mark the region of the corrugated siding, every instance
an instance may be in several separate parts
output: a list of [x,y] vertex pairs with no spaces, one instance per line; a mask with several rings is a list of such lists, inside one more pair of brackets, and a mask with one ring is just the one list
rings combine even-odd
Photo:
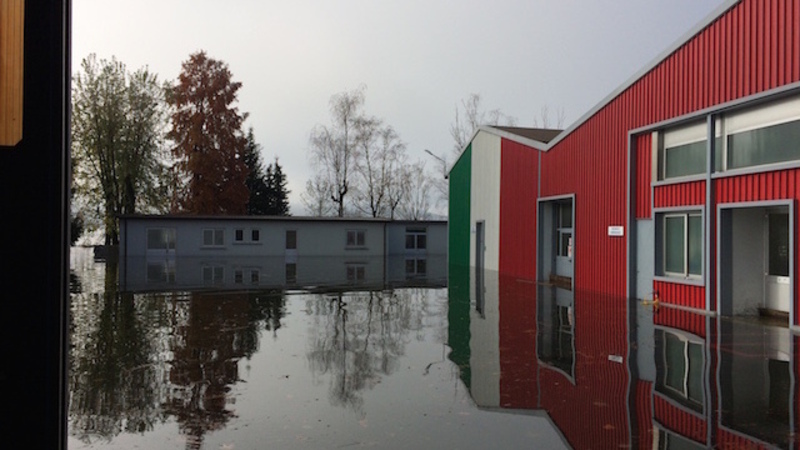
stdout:
[[449,175],[448,232],[448,261],[450,265],[469,267],[470,257],[470,232],[471,154],[471,145],[469,145],[454,166]]
[[737,433],[732,432],[723,428],[718,428],[717,433],[717,444],[718,448],[726,449],[749,450],[766,450],[774,447],[760,442],[755,441],[748,437]]
[[[484,268],[488,270],[497,271],[499,258],[500,212],[501,137],[485,132],[479,132],[472,142],[472,156],[470,226],[474,226],[477,221],[484,221],[484,237],[485,241]],[[470,245],[470,257],[471,265],[475,266],[475,239],[473,238]]]
[[673,308],[665,307],[660,307],[653,316],[654,324],[675,329],[686,331],[700,337],[706,337],[706,320],[705,316]]
[[706,196],[705,181],[696,181],[693,182],[663,185],[655,187],[653,196],[656,208],[689,206],[704,206]]
[[705,288],[701,286],[682,284],[656,280],[654,283],[654,289],[658,294],[660,301],[676,305],[700,309],[705,309]]
[[524,409],[538,409],[538,362],[536,350],[537,327],[536,314],[536,286],[512,276],[499,276],[499,353],[501,374],[500,379],[500,404],[501,408]]
[[499,271],[505,274],[528,279],[536,279],[536,233],[538,182],[538,165],[539,151],[518,143],[503,138],[501,142],[500,235]]
[[622,295],[625,291],[625,240],[611,239],[607,236],[607,226],[624,224],[626,216],[625,200],[627,135],[628,131],[771,89],[800,80],[800,4],[795,0],[744,0],[736,5],[661,62],[594,115],[543,156],[542,196],[575,194],[576,201],[575,256],[575,282],[578,289]]
[[635,137],[636,159],[635,183],[634,184],[636,190],[635,197],[635,219],[647,219],[651,217],[652,206],[651,201],[652,165],[652,133],[647,133]]
[[664,427],[680,435],[699,443],[705,443],[707,439],[707,424],[704,418],[681,408],[675,405],[657,393],[653,395],[654,415],[655,420]]
[[548,413],[573,448],[620,448],[630,445],[630,435],[628,409],[628,370],[626,366],[609,360],[609,356],[627,356],[627,324],[625,312],[625,302],[618,298],[576,292],[574,304],[575,328],[575,375],[574,384],[565,378],[563,374],[543,365],[540,371],[541,393],[541,405]]

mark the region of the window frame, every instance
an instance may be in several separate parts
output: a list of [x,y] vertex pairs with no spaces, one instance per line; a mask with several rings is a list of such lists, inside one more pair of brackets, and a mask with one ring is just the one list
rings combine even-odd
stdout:
[[[221,248],[225,246],[225,228],[203,228],[203,247],[208,248]],[[209,231],[211,234],[211,243],[208,243],[206,238]],[[220,241],[218,244],[217,240],[218,236]]]
[[[705,272],[705,215],[701,209],[692,209],[687,210],[656,212],[661,229],[660,237],[657,240],[656,245],[657,249],[660,254],[660,275],[668,279],[673,280],[679,279],[700,281],[698,280],[704,280]],[[681,217],[683,225],[683,250],[682,254],[683,258],[683,268],[682,272],[677,272],[668,270],[667,260],[669,241],[668,243],[667,220]],[[691,273],[691,239],[690,218],[699,218],[701,235],[699,244],[700,273]]]
[[[145,232],[146,248],[147,251],[175,251],[177,237],[176,228],[170,227],[148,227]],[[166,245],[163,247],[151,247],[151,232],[156,232],[156,231],[161,233],[162,240]]]
[[[361,249],[366,248],[366,229],[347,229],[345,235],[345,249]],[[352,232],[353,238],[353,243],[351,244],[351,239],[350,238]]]
[[[405,249],[415,251],[423,251],[427,250],[427,227],[406,227],[405,232]],[[411,246],[409,246],[409,238],[411,238]]]

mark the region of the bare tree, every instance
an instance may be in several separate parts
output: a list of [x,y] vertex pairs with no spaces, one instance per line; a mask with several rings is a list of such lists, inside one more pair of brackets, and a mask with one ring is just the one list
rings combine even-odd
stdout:
[[333,211],[332,203],[330,201],[331,193],[327,182],[321,175],[317,174],[313,180],[306,181],[306,188],[305,192],[301,194],[301,200],[308,211],[310,215],[321,217],[330,215]]
[[389,125],[383,125],[378,119],[363,119],[359,125],[358,156],[357,161],[358,185],[354,203],[357,210],[372,217],[384,217],[388,214],[392,216],[397,203],[391,204],[390,195],[402,191],[396,190],[392,192],[392,183],[396,184],[397,174],[405,162],[405,146],[394,129]]
[[564,129],[565,115],[563,108],[557,108],[555,119],[555,123],[552,123],[552,120],[550,116],[550,109],[548,105],[545,105],[541,108],[539,117],[534,117],[532,123],[534,128],[539,128],[550,129],[552,125],[556,129]]
[[450,133],[454,140],[453,155],[458,156],[469,141],[476,130],[483,125],[493,125],[514,126],[516,123],[516,118],[507,115],[503,113],[498,109],[487,111],[482,109],[482,99],[480,94],[473,93],[466,99],[462,100],[461,105],[461,110],[457,107],[455,113],[455,120],[450,129]]
[[344,92],[334,95],[330,101],[331,124],[328,126],[318,125],[312,130],[310,138],[311,150],[310,154],[312,166],[317,170],[318,175],[325,186],[329,187],[330,199],[334,204],[338,216],[342,218],[345,214],[345,203],[348,195],[351,191],[353,172],[355,168],[357,152],[358,124],[362,117],[361,110],[365,101],[364,88],[360,88],[349,92]]
[[430,214],[430,191],[434,184],[432,179],[426,171],[424,161],[419,160],[412,164],[404,166],[402,173],[403,181],[406,191],[399,206],[399,214],[402,218],[410,220],[424,220],[429,218]]

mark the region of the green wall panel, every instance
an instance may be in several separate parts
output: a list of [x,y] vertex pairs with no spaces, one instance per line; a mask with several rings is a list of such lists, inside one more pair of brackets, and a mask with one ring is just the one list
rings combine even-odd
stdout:
[[448,236],[448,264],[469,267],[470,255],[470,213],[471,191],[471,143],[465,150],[452,169],[449,175]]

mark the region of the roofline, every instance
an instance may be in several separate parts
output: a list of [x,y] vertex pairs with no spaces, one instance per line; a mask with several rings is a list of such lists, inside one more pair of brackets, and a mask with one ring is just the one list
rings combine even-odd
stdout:
[[727,0],[709,14],[648,63],[644,66],[587,112],[578,119],[570,126],[548,143],[545,151],[549,150],[563,140],[592,117],[603,108],[609,104],[617,97],[637,82],[645,75],[660,64],[676,51],[680,48],[733,7],[740,3],[743,0]]
[[151,214],[125,214],[117,217],[122,220],[145,220],[208,221],[212,220],[225,221],[256,221],[279,222],[346,222],[400,224],[406,223],[413,224],[435,224],[440,223],[445,224],[448,220],[417,220],[397,219],[362,217],[328,217],[306,216],[276,216],[254,215],[218,215],[164,214],[165,215]]
[[544,151],[548,148],[548,144],[543,142],[503,130],[494,127],[490,125],[482,125],[476,129],[466,145],[460,149],[458,156],[449,166],[446,172],[447,176],[448,176],[467,148],[481,131],[527,146],[535,150]]
[[457,156],[446,172],[448,178],[455,165],[460,159],[466,149],[470,145],[480,131],[484,131],[522,144],[541,151],[548,151],[565,139],[621,94],[631,87],[645,75],[664,61],[668,57],[680,48],[733,7],[743,0],[727,0],[719,6],[650,61],[588,111],[580,117],[571,125],[565,129],[551,140],[545,143],[526,138],[488,126],[481,126],[474,132],[467,145],[462,148]]

